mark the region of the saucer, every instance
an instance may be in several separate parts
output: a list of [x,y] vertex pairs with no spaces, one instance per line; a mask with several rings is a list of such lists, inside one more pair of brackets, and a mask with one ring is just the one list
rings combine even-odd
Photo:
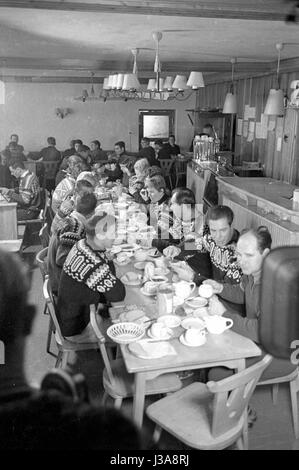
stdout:
[[121,249],[121,251],[125,251],[123,252],[129,251],[127,252],[132,252],[139,248],[139,246],[138,245],[134,243],[135,244],[131,243],[133,244],[124,244],[120,245]]
[[198,296],[197,297],[191,298],[186,300],[185,302],[189,307],[196,308],[196,309],[202,307],[206,306],[208,302],[209,301],[205,298]]
[[179,338],[180,342],[184,345],[188,347],[198,347],[206,343],[206,338],[202,343],[202,340],[199,342],[195,344],[193,344],[186,342],[185,337],[184,339],[184,334],[182,334]]
[[197,317],[187,317],[182,320],[181,325],[184,329],[195,328],[201,330],[205,328],[205,322],[201,319]]
[[170,314],[168,315],[164,315],[160,316],[157,320],[157,322],[162,323],[167,327],[170,328],[175,328],[181,325],[181,319],[179,316]]
[[121,262],[119,262],[116,258],[114,261],[115,264],[121,267],[122,266],[124,266],[130,263],[131,259],[130,261],[130,258],[126,259],[125,261]]
[[166,335],[162,336],[154,336],[151,331],[150,328],[147,332],[147,335],[152,339],[158,340],[162,341],[170,339],[172,337],[172,333],[167,333]]
[[161,253],[157,250],[159,249],[154,248],[152,250],[151,248],[148,252],[148,256],[152,258],[156,258],[161,256]]

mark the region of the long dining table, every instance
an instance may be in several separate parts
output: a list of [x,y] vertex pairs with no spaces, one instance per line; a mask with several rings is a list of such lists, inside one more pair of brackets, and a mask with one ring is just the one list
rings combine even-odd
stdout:
[[[245,369],[245,359],[261,355],[261,350],[253,341],[230,330],[218,335],[207,334],[207,340],[205,344],[197,347],[184,346],[179,339],[184,330],[181,326],[173,329],[173,337],[169,340],[175,351],[175,354],[153,359],[145,359],[138,357],[132,353],[126,344],[120,344],[121,352],[127,371],[135,375],[135,394],[133,400],[133,418],[137,426],[142,427],[144,410],[146,381],[153,379],[165,373],[208,368],[219,366],[223,366],[239,372]],[[149,318],[153,319],[158,318],[158,312],[156,298],[143,295],[139,286],[126,286],[126,296],[123,303],[111,309],[110,314],[112,321],[117,321],[120,314],[130,306],[142,309]],[[130,271],[138,272],[134,267],[135,260],[133,258],[130,263],[124,266],[117,266],[117,273],[119,277]],[[184,309],[180,308],[175,312],[184,315]]]

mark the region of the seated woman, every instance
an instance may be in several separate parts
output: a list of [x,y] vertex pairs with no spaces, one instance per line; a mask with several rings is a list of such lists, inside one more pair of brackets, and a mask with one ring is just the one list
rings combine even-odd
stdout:
[[133,177],[134,173],[134,161],[128,156],[123,159],[120,164],[120,167],[123,174],[122,180],[122,184],[124,188],[129,188],[129,182],[131,177]]
[[144,189],[145,181],[150,167],[147,159],[143,158],[136,161],[134,165],[134,169],[135,175],[131,176],[129,180],[129,193],[137,203],[144,203],[144,200],[140,193],[141,190]]
[[[176,188],[172,193],[169,207],[160,213],[157,223],[158,237],[152,240],[152,245],[162,252],[165,248],[170,247],[167,251],[166,255],[172,257],[171,252],[171,246],[175,245],[180,247],[185,250],[195,250],[196,248],[194,242],[195,239],[202,230],[202,213],[196,213],[196,205],[194,193],[189,188]],[[174,254],[178,254],[176,250],[173,250]]]
[[157,222],[159,218],[160,213],[168,208],[169,197],[168,197],[165,179],[162,175],[157,175],[146,179],[145,188],[140,191],[140,195],[141,195],[144,203],[148,204],[149,224],[157,229]]
[[100,305],[109,302],[118,302],[123,300],[126,294],[124,284],[116,277],[114,263],[107,258],[106,250],[112,247],[115,237],[115,217],[102,213],[89,220],[85,226],[86,238],[76,243],[70,251],[64,264],[60,280],[58,295],[58,320],[61,328],[62,334],[70,340],[82,342],[94,341],[95,337],[91,326],[89,322],[91,305]]
[[107,182],[114,182],[122,179],[123,174],[120,167],[117,159],[115,158],[111,158],[105,165],[105,169],[104,174],[107,178]]
[[[215,296],[210,301],[210,313],[216,315],[222,315],[233,320],[232,330],[239,334],[249,338],[260,345],[259,330],[259,322],[263,313],[260,308],[261,273],[264,259],[270,251],[272,240],[270,233],[266,227],[262,226],[256,229],[251,229],[243,231],[238,240],[236,248],[237,259],[243,273],[242,281],[237,285],[225,284],[221,284],[211,280],[204,281],[213,287],[214,293],[221,294],[221,297],[235,303],[245,303],[246,310],[245,317],[234,311],[225,307]],[[291,373],[297,367],[287,360],[273,358],[272,362],[262,375],[261,380],[266,380],[271,378],[278,377]],[[225,368],[217,367],[210,370],[209,376],[209,380],[219,380],[230,375],[233,372]],[[260,360],[260,357],[246,360],[246,368]]]

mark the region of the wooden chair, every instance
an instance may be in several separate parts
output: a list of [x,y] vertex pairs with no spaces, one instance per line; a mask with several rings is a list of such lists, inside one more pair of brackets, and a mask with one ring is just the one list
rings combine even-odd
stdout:
[[236,442],[239,449],[247,449],[247,407],[256,385],[262,373],[272,360],[271,356],[267,355],[259,362],[239,373],[218,382],[210,382],[206,384],[195,382],[179,391],[154,403],[147,408],[146,413],[159,427],[156,431],[156,437],[159,437],[160,427],[191,447],[203,450],[220,450],[226,448]]
[[298,403],[297,394],[299,390],[299,371],[297,367],[293,372],[285,376],[270,379],[258,382],[256,386],[261,386],[272,385],[272,399],[274,404],[276,404],[278,395],[279,385],[281,383],[289,382],[290,392],[291,398],[292,416],[294,429],[294,433],[297,440],[299,438],[298,415]]
[[176,160],[175,158],[174,165],[175,187],[179,187],[179,182],[183,181],[183,186],[187,185],[186,184],[186,183],[187,161],[182,159],[177,158]]
[[27,246],[31,236],[35,234],[38,234],[40,230],[44,224],[46,220],[46,216],[50,201],[48,193],[44,188],[40,188],[39,197],[39,201],[40,199],[39,205],[40,211],[38,217],[34,219],[20,220],[16,221],[18,226],[25,226],[24,236],[23,243],[23,248]]
[[42,247],[44,248],[48,247],[50,238],[50,233],[48,225],[48,223],[44,223],[44,224],[40,230],[39,232],[39,236],[41,243]]
[[[124,362],[121,358],[110,360],[105,345],[106,340],[98,324],[97,317],[95,309],[91,309],[90,321],[94,331],[98,339],[98,345],[101,353],[105,368],[103,372],[103,385],[105,392],[103,398],[103,405],[108,395],[114,399],[114,406],[119,409],[121,406],[124,398],[133,397],[135,392],[134,375],[127,372]],[[175,373],[171,373],[169,374],[164,374],[152,380],[146,382],[146,395],[151,395],[162,394],[177,391],[182,387],[182,383]]]
[[175,161],[172,159],[159,159],[160,165],[163,172],[163,175],[171,190],[172,190],[173,186],[172,178],[174,165]]
[[[48,252],[48,248],[46,247],[41,250],[36,254],[36,258],[35,259],[36,263],[39,267],[42,277],[44,283],[46,278],[48,275],[47,266],[46,261]],[[48,354],[53,355],[53,354],[50,349],[51,345],[52,335],[54,331],[54,325],[51,316],[49,318],[48,332],[47,339],[46,350]],[[43,314],[47,314],[49,315],[50,313],[47,302],[45,302],[43,313]]]
[[55,331],[55,338],[58,351],[57,361],[56,362],[55,367],[59,367],[64,368],[67,366],[68,358],[71,351],[77,352],[78,351],[83,351],[87,350],[98,349],[98,342],[82,343],[76,343],[76,342],[67,340],[62,334],[57,318],[57,307],[56,302],[52,293],[49,280],[47,276],[46,277],[43,288],[43,293],[48,306],[51,317],[54,325]]
[[43,183],[43,187],[49,191],[53,191],[55,187],[55,180],[59,167],[61,163],[60,161],[46,161],[42,162],[44,168]]

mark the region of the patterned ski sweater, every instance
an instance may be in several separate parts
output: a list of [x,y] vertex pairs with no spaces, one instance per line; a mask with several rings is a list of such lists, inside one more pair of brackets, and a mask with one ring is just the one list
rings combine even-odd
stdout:
[[108,259],[104,252],[96,251],[98,252],[93,251],[87,244],[85,239],[78,242],[71,250],[65,262],[63,269],[66,274],[78,282],[86,284],[89,289],[100,293],[104,293],[114,287],[116,283],[116,276],[111,272]]

